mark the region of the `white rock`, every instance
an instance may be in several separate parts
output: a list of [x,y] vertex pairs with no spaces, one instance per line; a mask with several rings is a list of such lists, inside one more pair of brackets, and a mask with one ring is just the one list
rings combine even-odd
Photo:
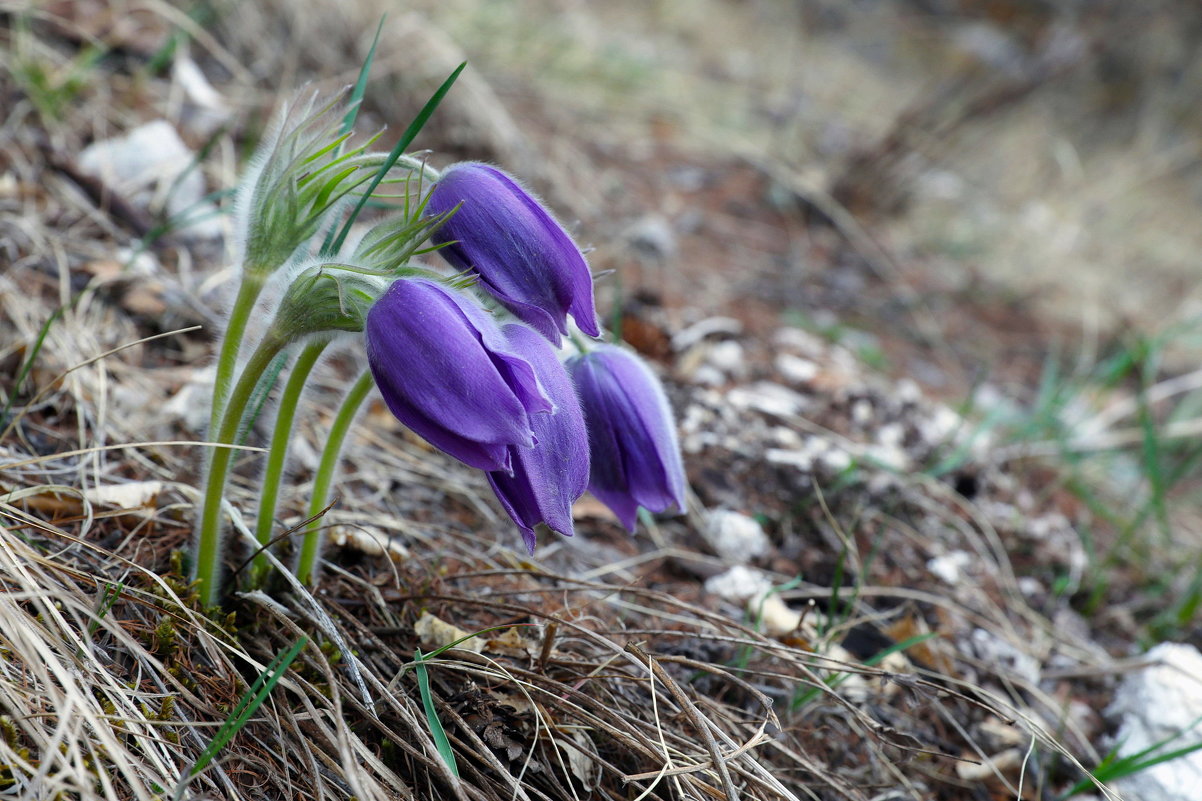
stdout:
[[672,336],[672,348],[679,352],[687,349],[699,343],[711,335],[718,334],[739,335],[743,329],[742,323],[738,319],[727,317],[716,316],[703,319],[687,327]]
[[827,351],[827,345],[821,338],[797,328],[783,328],[777,330],[773,337],[774,344],[779,347],[793,350],[800,354],[814,358],[819,357]]
[[864,454],[867,460],[874,462],[885,469],[901,472],[908,470],[911,464],[911,459],[904,449],[893,445],[875,445],[867,447]]
[[727,376],[719,369],[711,365],[703,364],[696,368],[691,377],[693,382],[700,385],[709,386],[720,386],[727,383]]
[[776,368],[783,378],[793,384],[807,384],[819,374],[819,366],[813,361],[787,353],[780,353],[775,357],[774,362]]
[[819,456],[820,460],[831,473],[840,473],[849,468],[852,464],[852,456],[846,450],[832,448],[822,452]]
[[[1147,653],[1146,658],[1159,663],[1129,675],[1121,683],[1106,714],[1119,718],[1120,724],[1116,737],[1120,757],[1137,753],[1167,739],[1182,734],[1163,747],[1160,752],[1183,748],[1202,741],[1202,654],[1192,645],[1162,642]],[[1194,752],[1152,766],[1114,782],[1114,787],[1129,801],[1195,801],[1202,786],[1202,752]]]
[[963,420],[957,413],[945,406],[939,405],[934,408],[931,417],[918,421],[918,429],[923,439],[929,444],[938,444],[943,442],[963,427]]
[[765,459],[770,463],[785,466],[793,467],[802,472],[811,472],[813,467],[814,455],[806,451],[780,448],[769,448],[764,453]]
[[791,416],[799,414],[808,404],[807,399],[798,393],[779,384],[761,381],[748,386],[734,388],[727,395],[730,404],[737,408],[755,410],[763,413],[780,416]]
[[779,595],[772,592],[773,584],[770,578],[762,572],[739,564],[722,573],[705,580],[705,590],[728,601],[745,606],[760,631],[770,636],[783,636],[794,632],[802,625],[803,615],[789,607]]
[[722,557],[733,562],[741,564],[767,553],[771,545],[760,523],[753,518],[732,510],[717,509],[710,512],[707,517],[707,523],[702,532],[710,546]]
[[203,136],[209,136],[232,118],[233,112],[220,93],[211,85],[198,65],[191,58],[184,56],[175,58],[172,72],[174,80],[182,87],[191,107],[187,109],[186,122],[190,129]]
[[916,403],[922,399],[922,392],[917,382],[910,378],[902,378],[897,383],[895,389],[895,398],[903,403]]
[[770,431],[772,438],[779,447],[789,449],[797,449],[803,447],[804,441],[799,433],[794,429],[781,426],[775,426]]
[[956,550],[949,553],[934,557],[928,561],[927,568],[931,573],[949,585],[957,585],[963,580],[966,570],[972,561],[972,555],[962,550]]
[[881,426],[876,435],[877,441],[883,445],[894,447],[902,447],[905,437],[905,427],[900,423],[894,422]]
[[762,571],[742,565],[735,565],[722,573],[712,576],[705,581],[704,587],[707,592],[739,604],[745,603],[750,599],[757,598],[771,590],[772,583],[769,577]]
[[868,399],[858,399],[853,403],[850,411],[852,422],[859,426],[864,426],[871,422],[874,416],[873,404]]
[[739,376],[745,373],[748,365],[744,348],[736,341],[730,340],[715,343],[710,347],[706,360],[710,365],[724,373],[734,376]]
[[181,233],[198,238],[214,238],[221,235],[223,228],[213,205],[203,200],[205,191],[203,176],[193,163],[195,157],[170,123],[164,120],[156,120],[134,129],[124,136],[95,142],[79,154],[78,165],[82,172],[95,178],[134,205],[155,212],[162,211],[169,219],[197,221],[180,229]]

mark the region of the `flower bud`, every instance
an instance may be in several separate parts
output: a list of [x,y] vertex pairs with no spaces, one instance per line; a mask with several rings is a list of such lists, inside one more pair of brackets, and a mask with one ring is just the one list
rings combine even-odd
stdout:
[[425,213],[432,216],[458,209],[433,236],[434,243],[445,245],[440,252],[454,267],[477,274],[481,285],[510,311],[556,345],[567,331],[566,318],[570,313],[581,330],[594,337],[599,336],[590,270],[579,248],[548,210],[508,174],[483,163],[460,163],[446,170],[431,191]]
[[531,422],[535,443],[532,448],[509,446],[512,473],[493,471],[488,474],[490,484],[505,509],[521,529],[527,549],[533,554],[536,542],[534,529],[541,521],[560,534],[570,536],[574,534],[571,507],[587,488],[589,472],[588,437],[580,404],[571,381],[551,346],[535,332],[519,323],[504,326],[503,332],[510,345],[528,360],[556,407],[554,413],[533,414]]
[[291,342],[306,336],[326,333],[363,331],[367,314],[383,289],[383,282],[377,277],[345,269],[340,264],[318,264],[303,270],[291,281],[280,300],[273,324],[273,332],[286,342]]
[[441,284],[422,278],[403,278],[395,281],[368,312],[365,331],[367,356],[375,380],[389,409],[400,421],[436,447],[469,465],[488,471],[513,471],[511,445],[530,449],[534,444],[531,416],[555,410],[531,364],[507,341],[490,315],[468,297]]
[[672,414],[661,384],[644,362],[628,350],[612,345],[601,345],[589,352],[569,359],[567,368],[579,393],[589,433],[591,470],[588,489],[612,510],[627,529],[633,531],[639,505],[655,513],[674,508],[685,510],[685,477]]
[[299,98],[285,105],[260,145],[239,186],[234,206],[236,237],[243,254],[243,269],[259,283],[291,260],[299,249],[317,232],[324,218],[345,198],[372,178],[382,162],[382,157],[365,153],[366,145],[343,151],[339,146],[349,135],[339,133],[346,112],[345,91],[323,101],[314,94],[306,101]]

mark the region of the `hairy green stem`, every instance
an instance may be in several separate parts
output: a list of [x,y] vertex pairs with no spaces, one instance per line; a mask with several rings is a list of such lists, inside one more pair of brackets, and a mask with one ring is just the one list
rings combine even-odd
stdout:
[[[255,535],[261,547],[266,547],[271,540],[276,510],[298,404],[308,378],[329,341],[309,343],[301,352],[280,397],[271,439],[269,454],[263,477]],[[260,553],[253,559],[251,587],[259,587],[269,567],[266,554]]]
[[264,282],[255,270],[244,269],[237,295],[230,311],[229,321],[223,339],[216,366],[209,431],[211,436],[218,429],[233,380],[240,348],[252,312],[258,297],[262,290]]
[[[197,582],[201,601],[204,606],[214,606],[220,597],[218,579],[221,558],[221,509],[225,486],[234,450],[227,447],[214,448],[208,467],[200,526],[195,553],[194,577]],[[229,396],[216,437],[211,437],[212,442],[231,445],[236,439],[243,414],[260,376],[287,342],[269,333],[253,353]]]
[[[365,371],[357,380],[346,395],[331,427],[314,480],[314,484],[309,509],[309,517],[316,518],[327,505],[330,490],[346,436],[357,411],[374,385],[374,381],[370,371]],[[311,584],[314,578],[320,543],[321,520],[313,519],[306,528],[296,574],[302,583]]]

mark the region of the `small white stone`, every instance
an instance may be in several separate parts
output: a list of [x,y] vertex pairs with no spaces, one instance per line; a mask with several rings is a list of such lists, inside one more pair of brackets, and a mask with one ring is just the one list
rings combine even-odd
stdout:
[[774,448],[765,450],[764,457],[770,463],[785,466],[793,467],[803,472],[812,472],[814,456],[804,451],[779,448]]
[[[1120,757],[1136,754],[1166,739],[1175,738],[1162,749],[1181,749],[1202,741],[1202,655],[1195,647],[1187,644],[1162,643],[1149,650],[1145,658],[1158,664],[1127,675],[1119,687],[1107,714],[1120,720],[1120,727],[1115,737]],[[1196,751],[1149,767],[1114,782],[1114,788],[1133,801],[1194,801],[1202,784],[1202,752]]]
[[746,387],[735,387],[727,395],[730,404],[737,408],[755,410],[763,413],[780,416],[793,416],[799,414],[808,404],[808,400],[798,393],[779,384],[761,381]]
[[874,410],[871,401],[864,399],[859,399],[852,403],[851,411],[851,419],[854,424],[858,426],[865,426],[873,420],[874,414]]
[[791,350],[812,358],[820,357],[827,349],[826,343],[820,338],[798,328],[783,328],[777,330],[773,337],[773,343],[778,347]]
[[770,591],[772,583],[769,577],[762,571],[742,565],[735,565],[724,572],[713,576],[706,580],[704,584],[705,591],[741,605]]
[[707,523],[702,532],[706,540],[719,556],[737,563],[745,563],[768,552],[771,544],[760,523],[753,518],[733,510],[717,509],[708,514]]
[[844,450],[840,449],[829,449],[820,455],[819,459],[824,466],[832,473],[841,473],[849,468],[852,464],[852,456]]
[[874,445],[865,449],[865,458],[885,469],[900,472],[908,470],[911,465],[910,456],[901,448],[891,445]]
[[903,424],[894,422],[881,426],[876,433],[877,442],[885,446],[898,448],[902,446],[905,436],[905,430]]
[[672,336],[672,346],[675,351],[680,352],[688,349],[698,344],[709,336],[717,334],[738,335],[743,331],[742,323],[735,318],[717,316],[706,318],[690,325]]
[[720,369],[708,364],[704,364],[697,367],[691,376],[694,383],[706,386],[720,386],[727,383],[727,376]]
[[710,347],[706,359],[708,364],[725,373],[734,376],[744,375],[748,367],[745,351],[742,345],[733,339],[714,343]]
[[209,136],[232,118],[233,113],[223,97],[209,82],[199,67],[192,59],[185,56],[176,58],[173,65],[173,77],[183,89],[185,94],[192,105],[187,111],[186,117],[188,126],[202,136]]
[[793,384],[808,384],[819,374],[819,366],[813,361],[787,353],[781,353],[776,355],[774,362],[776,368],[783,378]]
[[671,223],[668,219],[658,214],[648,214],[630,226],[626,233],[626,237],[631,246],[644,255],[657,259],[667,259],[673,257],[678,249],[677,239]]
[[160,210],[170,219],[186,219],[198,221],[180,230],[194,237],[214,238],[221,235],[223,228],[213,205],[203,199],[205,190],[203,176],[193,163],[195,157],[170,123],[164,120],[156,120],[133,129],[124,136],[95,142],[79,153],[78,164],[82,172],[97,179],[135,205],[156,212]]
[[913,379],[907,378],[902,378],[897,382],[894,395],[896,399],[904,403],[916,403],[922,399],[922,392],[920,387]]
[[776,426],[771,429],[771,435],[773,439],[779,447],[787,449],[798,449],[802,447],[804,443],[802,437],[796,430],[782,426]]
[[958,585],[964,579],[966,570],[972,562],[972,555],[959,549],[933,558],[928,561],[927,568],[933,575],[950,585]]

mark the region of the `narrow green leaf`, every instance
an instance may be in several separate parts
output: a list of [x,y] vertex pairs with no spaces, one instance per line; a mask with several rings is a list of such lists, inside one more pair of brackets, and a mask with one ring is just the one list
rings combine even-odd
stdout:
[[355,221],[374,191],[431,117],[436,109],[466,66],[466,62],[459,65],[435,92],[410,124],[403,134],[345,222],[341,231],[326,253],[336,253],[341,249]]
[[443,726],[435,708],[428,674],[425,663],[426,658],[422,654],[421,649],[415,649],[415,668],[419,689],[429,729],[438,751],[451,773],[455,776],[459,776],[456,759]]
[[303,636],[286,651],[277,655],[242,697],[235,709],[222,725],[189,772],[189,776],[195,776],[205,768],[228,742],[241,730],[265,700],[307,643],[309,637]]
[[[0,426],[7,425],[10,411],[20,388],[28,377],[51,328],[62,316],[67,307],[60,306],[54,310],[41,327],[9,393],[3,409],[0,413]],[[77,301],[79,296],[75,296]]]
[[351,95],[349,99],[350,107],[343,119],[342,132],[347,135],[352,131],[364,96],[369,73],[374,60],[380,37],[387,15],[382,15],[377,27],[370,49],[362,65]]

